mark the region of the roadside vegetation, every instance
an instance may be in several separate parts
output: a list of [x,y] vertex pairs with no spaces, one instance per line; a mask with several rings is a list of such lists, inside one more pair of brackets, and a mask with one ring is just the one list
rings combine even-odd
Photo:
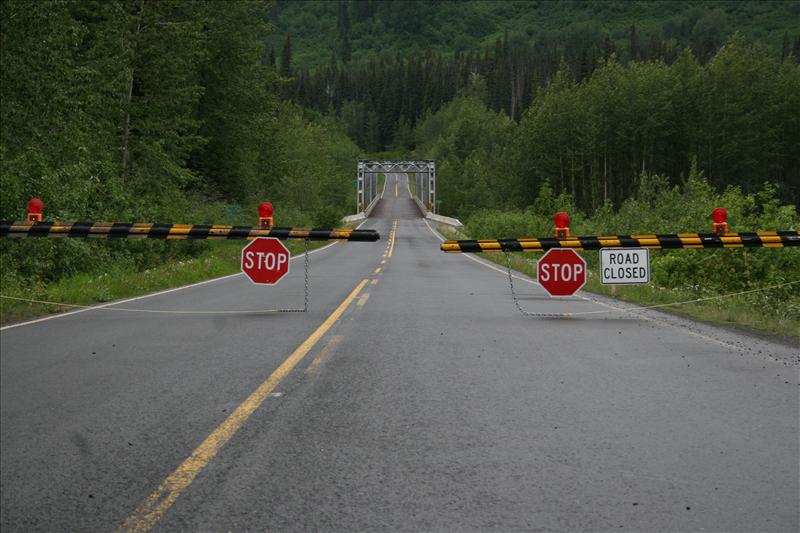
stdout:
[[[800,68],[791,55],[782,62],[770,56],[762,46],[734,36],[704,64],[686,49],[672,65],[660,60],[644,62],[608,60],[578,83],[564,65],[540,91],[517,123],[504,112],[492,110],[484,80],[477,78],[448,104],[422,118],[414,127],[414,153],[418,158],[437,160],[437,191],[442,213],[462,219],[468,238],[499,238],[552,235],[554,212],[565,210],[572,216],[572,233],[585,235],[647,233],[710,232],[710,213],[716,206],[728,209],[732,231],[789,230],[800,228],[797,207],[800,203],[800,151]],[[800,280],[800,249],[779,249],[654,251],[651,255],[653,281],[648,287],[602,287],[595,274],[586,288],[647,305],[662,304],[750,291]],[[800,285],[796,284],[674,308],[677,312],[728,324],[741,325],[800,339]],[[536,258],[526,254],[513,260],[516,266],[531,275]],[[584,255],[595,273],[599,254],[587,251]],[[505,263],[504,255],[487,254],[487,258]]]
[[[266,61],[267,5],[257,1],[218,2],[58,1],[46,2],[11,0],[0,3],[0,77],[0,220],[23,220],[27,201],[35,196],[43,199],[45,220],[195,223],[256,225],[258,202],[268,200],[274,204],[276,225],[301,227],[338,225],[343,215],[355,212],[354,163],[362,152],[333,120],[284,100],[280,94],[287,81]],[[0,239],[1,294],[80,304],[119,298],[228,273],[237,254],[231,245],[210,242],[98,241],[75,239]],[[41,306],[25,306],[6,299],[0,301],[2,320],[42,312]]]
[[[215,241],[196,247],[197,241],[191,242],[172,242],[159,260],[153,260],[148,268],[118,260],[113,260],[93,271],[82,271],[50,281],[42,280],[37,283],[14,282],[4,283],[2,294],[23,300],[0,299],[0,325],[46,314],[73,310],[77,306],[85,306],[133,297],[171,288],[178,287],[240,272],[241,251],[245,241]],[[302,241],[283,241],[292,255],[301,254],[305,251]],[[327,243],[310,242],[309,251],[321,247]],[[65,306],[38,303],[24,300],[32,300],[69,304]],[[97,242],[98,247],[107,246],[107,242]]]
[[[800,193],[800,37],[792,23],[800,12],[799,2],[434,2],[202,0],[171,2],[60,0],[5,0],[0,11],[0,220],[22,219],[29,198],[43,199],[45,220],[93,220],[254,225],[258,201],[273,202],[279,226],[335,226],[355,209],[355,162],[363,157],[436,159],[440,212],[466,221],[469,235],[491,237],[550,234],[552,213],[566,209],[573,217],[572,231],[584,234],[706,230],[712,207],[726,207],[733,230],[797,229]],[[0,239],[1,294],[77,303],[105,301],[229,272],[238,248],[224,243],[42,239]],[[716,295],[778,284],[800,278],[799,250],[756,250],[653,252],[654,282],[652,288],[620,288],[615,295],[644,301]],[[800,289],[794,286],[737,297],[741,312],[732,321],[780,331],[796,329]],[[3,299],[0,320],[38,311]]]
[[663,175],[672,186],[684,182],[694,163],[718,192],[737,185],[745,194],[758,193],[766,181],[775,185],[777,198],[787,204],[800,205],[800,82],[800,67],[791,57],[783,62],[771,58],[761,46],[733,38],[704,66],[687,49],[672,65],[660,61],[623,63],[613,58],[599,67],[590,78],[577,83],[564,66],[537,95],[518,122],[488,105],[485,81],[478,77],[462,94],[415,124],[414,153],[421,159],[436,159],[442,212],[463,219],[479,208],[524,209],[532,205],[545,185],[556,194],[569,194],[577,207],[590,214],[599,209],[617,209],[638,189],[641,176]]
[[[644,305],[671,304],[709,298],[703,302],[663,307],[665,311],[726,325],[748,327],[800,341],[800,283],[787,284],[800,281],[800,249],[757,249],[690,250],[650,250],[651,282],[648,286],[602,286],[598,278],[599,253],[595,251],[580,252],[589,265],[589,279],[584,289]],[[573,199],[565,194],[555,196],[548,188],[544,189],[531,207],[524,210],[480,209],[468,217],[462,232],[444,231],[451,238],[494,239],[498,238],[553,235],[552,215],[559,211],[568,211],[572,215],[571,232],[575,235],[602,235],[650,233],[708,232],[711,223],[709,215],[715,206],[725,205],[730,214],[731,230],[764,230],[800,227],[800,219],[795,206],[783,205],[777,200],[774,187],[766,183],[758,193],[745,194],[736,186],[717,194],[706,177],[694,169],[683,184],[672,186],[666,178],[658,176],[642,177],[634,194],[618,209],[601,209],[588,216],[575,207]],[[516,253],[510,255],[512,268],[535,278],[538,254]],[[479,254],[485,258],[503,265],[507,264],[506,254]]]

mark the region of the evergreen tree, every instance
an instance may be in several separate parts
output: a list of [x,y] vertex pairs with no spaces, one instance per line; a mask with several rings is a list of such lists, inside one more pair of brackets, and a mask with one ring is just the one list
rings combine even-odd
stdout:
[[784,61],[791,53],[788,32],[784,32],[781,50],[781,61]]
[[637,34],[635,25],[632,25],[630,29],[629,38],[629,56],[630,60],[634,61],[638,61],[642,58],[638,35]]
[[255,197],[269,186],[265,182],[264,167],[270,164],[262,159],[270,154],[262,148],[272,143],[273,129],[277,103],[273,95],[276,88],[275,72],[261,64],[266,28],[263,22],[262,5],[258,2],[232,2],[226,3],[210,2],[206,4],[207,45],[207,59],[202,72],[204,90],[199,108],[199,115],[202,121],[200,134],[207,142],[193,154],[192,165],[230,198],[242,201]]
[[343,62],[348,63],[351,58],[351,52],[349,35],[350,29],[350,22],[348,4],[345,0],[339,0],[337,16],[337,26],[339,37],[339,54]]
[[354,13],[356,20],[363,20],[368,19],[373,17],[374,13],[374,7],[373,0],[353,0]]
[[292,66],[291,64],[292,60],[291,35],[287,32],[283,47],[279,72],[282,77],[287,78],[292,77]]

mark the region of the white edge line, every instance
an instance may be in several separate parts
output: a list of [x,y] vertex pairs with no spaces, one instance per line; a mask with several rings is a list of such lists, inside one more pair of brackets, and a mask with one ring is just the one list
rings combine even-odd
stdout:
[[[499,268],[478,257],[476,257],[471,254],[463,253],[465,254],[458,254],[461,255],[488,268],[498,272],[506,276],[508,275],[507,271]],[[534,285],[539,285],[538,282],[526,277],[522,277],[514,274],[512,274],[512,278]],[[442,242],[446,240],[437,232],[431,227],[427,219],[423,219],[424,222],[433,235]]]
[[[680,331],[700,338],[738,351],[742,351],[742,349],[732,344],[683,328],[660,319],[640,314],[641,311],[646,311],[646,309],[636,309],[636,307],[630,309],[614,306],[586,296],[578,295],[582,299],[599,305],[625,313],[635,313],[637,317],[641,318],[645,320],[658,323]],[[507,272],[492,265],[477,257],[475,257],[470,254],[460,254],[486,267],[501,273],[507,276]],[[427,220],[428,219],[422,219],[436,238],[443,242],[445,239],[440,236],[436,231],[432,229]],[[539,285],[537,282],[511,274],[516,279],[521,280],[535,285]],[[635,306],[637,304],[630,304]]]
[[[162,295],[227,279],[242,275],[241,271],[233,274],[194,283],[178,287],[138,296],[122,300],[84,308],[77,310],[54,314],[28,321],[8,325],[0,327],[0,331],[6,330],[60,318],[90,311],[123,304],[151,297]],[[340,241],[334,241],[320,248],[310,251],[309,255],[329,248]],[[293,255],[290,260],[302,257],[302,255]],[[367,221],[366,220],[360,224],[355,228],[357,229]]]
[[113,306],[173,292],[214,282],[230,278],[243,274],[239,271],[238,273],[199,282],[175,288],[168,289],[144,295],[84,308],[78,310],[59,313],[36,319],[0,327],[0,331],[6,330],[64,317],[81,313]]
[[[687,333],[705,340],[713,342],[737,351],[745,351],[737,346],[685,328],[654,317],[649,317],[640,313],[644,311],[648,311],[648,309],[636,309],[636,307],[630,309],[619,307],[591,298],[584,297],[584,299],[602,306],[626,313],[636,314],[636,316],[645,320],[658,323],[671,328],[678,330],[682,333]],[[685,317],[677,317],[683,320],[692,320]],[[625,302],[635,306],[638,304],[629,302]]]
[[386,191],[387,182],[389,181],[389,174],[385,173],[383,173],[385,178],[384,180],[384,184],[382,192],[380,198],[383,199]]

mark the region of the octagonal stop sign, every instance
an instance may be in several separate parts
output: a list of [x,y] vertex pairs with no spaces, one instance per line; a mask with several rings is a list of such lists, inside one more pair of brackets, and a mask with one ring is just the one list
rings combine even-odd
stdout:
[[275,284],[289,272],[289,263],[290,253],[279,239],[266,237],[260,237],[255,239],[242,249],[241,271],[254,283],[259,284]]
[[538,261],[537,270],[537,278],[540,285],[552,296],[571,296],[581,288],[586,282],[586,261],[573,250],[555,248],[550,250]]

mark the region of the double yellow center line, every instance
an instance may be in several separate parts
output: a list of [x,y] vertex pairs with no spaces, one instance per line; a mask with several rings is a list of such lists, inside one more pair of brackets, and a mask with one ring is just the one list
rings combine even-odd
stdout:
[[[370,293],[363,294],[359,300],[358,296],[371,280],[363,279],[317,329],[252,393],[167,477],[124,522],[117,531],[124,532],[145,532],[150,530],[164,515],[182,493],[186,490],[201,471],[206,467],[219,451],[235,434],[278,385],[306,356],[342,315],[350,304],[358,298],[358,307],[364,306]],[[388,245],[382,257],[382,265],[393,255],[397,224],[397,219],[393,223]],[[319,360],[312,364],[315,372],[319,364]],[[323,350],[325,354],[330,349],[327,345]],[[380,273],[382,267],[378,267],[374,273]]]
[[397,220],[394,220],[393,223],[389,238],[389,242],[387,246],[387,253],[383,256],[387,258],[392,256],[395,244],[397,227]]
[[342,315],[347,308],[358,296],[369,280],[363,279],[321,325],[252,393],[207,438],[158,486],[120,527],[117,531],[130,532],[144,532],[150,530],[216,455],[223,446],[229,441],[282,380],[295,368]]

